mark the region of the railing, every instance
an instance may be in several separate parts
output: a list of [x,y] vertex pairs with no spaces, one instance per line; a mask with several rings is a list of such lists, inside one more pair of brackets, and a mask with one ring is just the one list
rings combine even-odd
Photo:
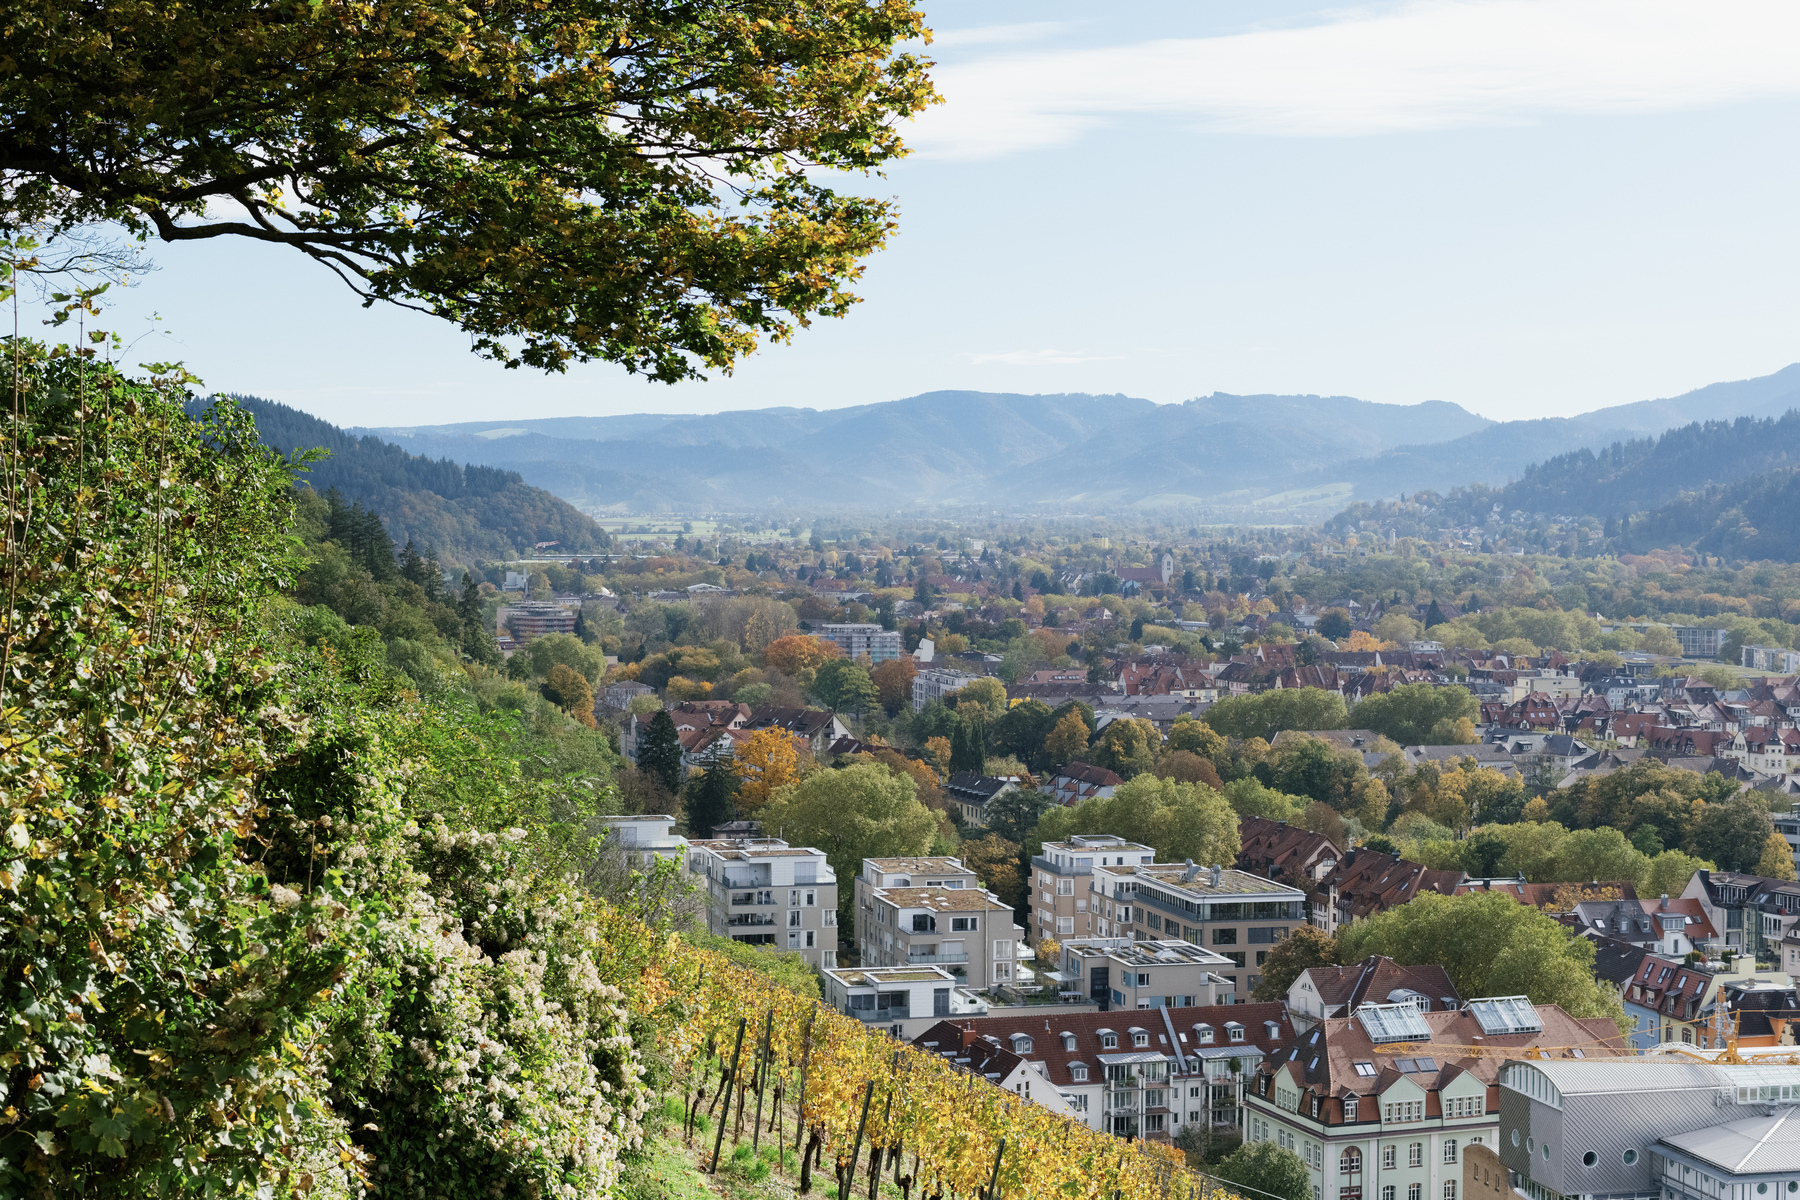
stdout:
[[910,1009],[852,1009],[849,1015],[865,1023],[890,1023],[910,1019]]
[[768,914],[747,913],[730,915],[727,919],[726,926],[733,927],[773,926],[777,924],[775,916]]
[[926,965],[945,963],[967,963],[969,955],[965,954],[939,954],[935,955],[915,954],[909,954],[907,960],[909,965],[921,964]]

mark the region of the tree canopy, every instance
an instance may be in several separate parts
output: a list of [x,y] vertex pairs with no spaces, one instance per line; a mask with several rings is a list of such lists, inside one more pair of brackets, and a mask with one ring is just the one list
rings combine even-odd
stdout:
[[1200,784],[1185,784],[1144,774],[1120,785],[1111,797],[1092,797],[1076,805],[1049,809],[1039,820],[1036,835],[1039,841],[1058,841],[1079,833],[1107,833],[1153,847],[1159,861],[1180,861],[1191,858],[1198,864],[1233,864],[1240,848],[1236,814],[1221,794]]
[[1459,686],[1439,687],[1422,683],[1397,686],[1388,692],[1369,697],[1357,704],[1350,714],[1350,720],[1357,727],[1372,730],[1403,746],[1425,744],[1462,744],[1465,739],[1457,722],[1465,720],[1472,722],[1479,717],[1479,704],[1467,689]]
[[905,0],[759,0],[674,6],[607,0],[461,4],[383,0],[357,7],[311,4],[76,7],[34,0],[0,30],[0,104],[7,212],[22,225],[57,227],[110,221],[169,242],[238,237],[291,248],[329,267],[368,302],[385,301],[435,314],[467,331],[477,352],[545,370],[597,357],[670,382],[729,367],[765,337],[781,338],[816,315],[841,315],[855,300],[845,287],[894,228],[892,204],[831,191],[814,169],[872,170],[902,153],[899,125],[934,99],[923,58],[895,47],[923,33],[922,15]]
[[1201,719],[1214,730],[1227,737],[1243,739],[1272,737],[1282,730],[1310,731],[1344,729],[1348,724],[1348,712],[1342,694],[1313,688],[1279,688],[1255,694],[1223,698],[1209,708]]

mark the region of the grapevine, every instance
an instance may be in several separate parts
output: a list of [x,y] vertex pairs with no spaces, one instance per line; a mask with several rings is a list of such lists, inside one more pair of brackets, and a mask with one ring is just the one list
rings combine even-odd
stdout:
[[[992,1085],[936,1055],[902,1043],[716,955],[612,912],[608,966],[640,1015],[650,1018],[666,1050],[689,1069],[687,1128],[712,1093],[720,1121],[753,1121],[751,1137],[773,1136],[777,1110],[759,1106],[759,1093],[798,1098],[800,1119],[789,1145],[802,1151],[802,1191],[822,1172],[849,1196],[874,1193],[882,1173],[890,1169],[903,1194],[925,1200],[976,1197],[1011,1200],[1203,1200],[1228,1200],[1216,1181],[1189,1171],[1168,1149],[1152,1142],[1126,1143]],[[737,1078],[727,1078],[741,1024],[743,1035]],[[647,975],[661,981],[656,990],[632,986]],[[718,1072],[715,1095],[707,1083]]]

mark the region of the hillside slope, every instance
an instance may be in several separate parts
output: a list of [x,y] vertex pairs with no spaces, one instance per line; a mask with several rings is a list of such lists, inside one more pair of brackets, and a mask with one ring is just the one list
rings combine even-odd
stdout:
[[[445,565],[507,560],[541,542],[554,541],[565,552],[582,553],[604,550],[610,542],[603,530],[590,518],[553,494],[523,482],[517,472],[414,455],[375,436],[357,437],[295,408],[255,397],[234,395],[231,399],[255,418],[262,441],[287,454],[317,447],[330,452],[303,476],[303,482],[323,493],[335,487],[348,502],[360,501],[381,514],[396,545],[412,541],[423,551],[434,548]],[[190,415],[198,415],[211,401],[190,403]]]

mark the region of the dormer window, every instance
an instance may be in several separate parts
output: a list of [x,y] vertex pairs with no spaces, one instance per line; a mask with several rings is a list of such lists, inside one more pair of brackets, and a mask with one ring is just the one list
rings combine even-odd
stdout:
[[1228,1042],[1240,1043],[1245,1040],[1245,1026],[1232,1022],[1226,1025]]
[[1011,1039],[1013,1053],[1023,1055],[1031,1053],[1033,1046],[1033,1041],[1030,1036],[1021,1034],[1012,1034]]
[[1358,1121],[1358,1098],[1350,1095],[1343,1100],[1343,1122],[1352,1123]]
[[1071,1082],[1083,1083],[1088,1081],[1088,1068],[1085,1064],[1079,1063],[1074,1063],[1070,1065]]
[[1134,1047],[1142,1048],[1148,1046],[1149,1036],[1146,1031],[1139,1029],[1132,1030],[1132,1043]]
[[1076,1047],[1076,1035],[1069,1032],[1065,1032],[1061,1034],[1063,1051],[1074,1051]]
[[1209,1024],[1197,1024],[1195,1028],[1198,1041],[1201,1045],[1213,1044],[1215,1040],[1215,1030]]
[[1114,1032],[1110,1030],[1100,1030],[1100,1037],[1102,1048],[1110,1050],[1118,1048],[1118,1035]]

